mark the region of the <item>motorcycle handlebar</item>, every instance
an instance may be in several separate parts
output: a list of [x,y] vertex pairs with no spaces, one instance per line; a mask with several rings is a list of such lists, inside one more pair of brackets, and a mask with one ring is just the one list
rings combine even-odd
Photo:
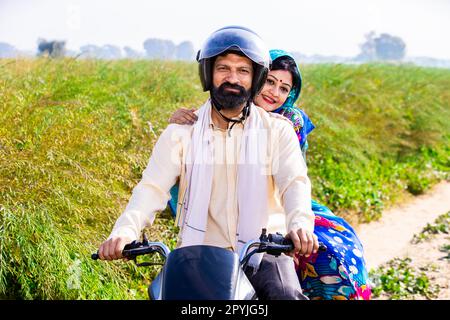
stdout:
[[[257,247],[256,252],[267,252],[268,254],[277,255],[292,251],[294,248],[293,242],[279,233],[271,234],[266,234],[266,230],[264,228],[261,237],[257,240],[250,241],[246,244],[241,253],[241,261],[245,260],[249,249],[253,247]],[[170,252],[169,248],[164,244],[160,242],[148,242],[145,237],[143,243],[135,241],[126,245],[122,251],[122,255],[127,258],[132,260],[141,255],[157,252],[164,257],[167,258]],[[323,252],[327,250],[327,247],[321,242],[319,242],[319,251]],[[98,252],[91,255],[92,260],[97,260],[100,258]]]
[[[126,245],[122,251],[122,256],[131,260],[132,260],[139,256],[155,252],[157,252],[165,258],[167,258],[168,254],[170,253],[170,249],[163,243],[159,242],[149,242],[145,240],[143,243],[134,241]],[[91,255],[91,259],[96,260],[100,259],[98,252]]]

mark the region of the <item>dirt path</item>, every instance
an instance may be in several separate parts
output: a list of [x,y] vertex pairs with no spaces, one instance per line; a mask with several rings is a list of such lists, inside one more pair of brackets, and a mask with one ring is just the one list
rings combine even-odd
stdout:
[[380,220],[366,224],[361,224],[355,228],[360,239],[364,247],[366,260],[367,265],[369,269],[374,268],[390,260],[395,257],[401,257],[408,253],[413,247],[410,242],[414,234],[419,233],[428,223],[432,223],[437,217],[450,211],[450,182],[444,181],[435,186],[432,190],[423,195],[416,197],[411,201],[391,209],[384,212]]
[[355,228],[360,239],[364,246],[366,262],[369,270],[373,269],[396,257],[401,258],[409,257],[413,266],[427,269],[427,275],[432,282],[439,285],[440,290],[438,299],[450,299],[450,266],[447,254],[439,250],[444,245],[450,243],[450,236],[446,234],[439,234],[418,244],[412,244],[411,240],[415,234],[419,234],[428,223],[432,224],[436,218],[450,211],[450,182],[445,181],[440,183],[425,194],[414,198],[407,203],[383,212],[382,218],[378,221],[367,224],[361,224]]
[[[444,244],[450,244],[450,237],[446,234],[440,234],[430,240],[417,244],[412,244],[411,241],[415,234],[419,234],[428,223],[433,224],[438,217],[450,211],[450,182],[442,181],[424,195],[413,197],[405,203],[383,212],[379,221],[353,226],[364,247],[364,254],[367,265],[369,271],[395,258],[411,257],[413,266],[420,268],[434,265],[436,270],[427,274],[431,281],[439,285],[441,289],[438,299],[450,299],[450,270],[449,259],[445,259],[447,254],[439,250]],[[282,230],[284,225],[283,214],[273,218],[269,224],[275,226],[275,230]]]

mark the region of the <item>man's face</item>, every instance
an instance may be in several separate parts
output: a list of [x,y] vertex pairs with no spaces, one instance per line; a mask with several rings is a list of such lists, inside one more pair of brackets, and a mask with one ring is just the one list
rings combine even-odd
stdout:
[[242,105],[247,101],[250,96],[253,76],[253,66],[251,60],[246,57],[231,53],[224,56],[218,56],[215,61],[213,69],[213,94],[217,101],[225,108],[234,108]]

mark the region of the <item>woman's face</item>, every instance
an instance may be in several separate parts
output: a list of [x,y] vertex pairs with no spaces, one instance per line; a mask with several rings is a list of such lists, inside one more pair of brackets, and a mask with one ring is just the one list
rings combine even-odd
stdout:
[[289,71],[285,70],[273,70],[268,73],[267,80],[260,93],[255,97],[254,101],[257,106],[261,107],[266,111],[270,112],[280,107],[286,100],[292,88],[293,84],[293,80],[292,75]]

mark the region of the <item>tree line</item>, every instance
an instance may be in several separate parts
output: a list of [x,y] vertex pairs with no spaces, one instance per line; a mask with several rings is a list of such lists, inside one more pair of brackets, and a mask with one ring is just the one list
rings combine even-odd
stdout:
[[[177,45],[170,40],[154,38],[148,38],[143,43],[143,47],[144,51],[139,51],[127,46],[122,48],[116,45],[108,44],[100,46],[92,44],[81,46],[79,52],[67,50],[65,41],[38,39],[37,52],[37,56],[46,56],[54,58],[65,56],[77,56],[83,58],[114,59],[120,59],[124,58],[135,59],[147,59],[178,60],[193,61],[195,57],[195,53],[194,45],[189,41],[183,41]],[[312,57],[311,61],[307,61],[309,57],[305,56],[298,52],[292,52],[300,61],[311,62],[326,62],[331,60],[333,62],[366,62],[383,60],[388,61],[400,61],[404,59],[406,54],[406,43],[399,37],[384,33],[378,35],[372,31],[365,35],[365,40],[360,46],[360,53],[356,56],[351,58],[337,57],[324,57],[317,55]],[[18,51],[12,46],[6,43],[0,42],[0,58],[11,57],[16,56]]]
[[[51,41],[41,38],[37,42],[37,47],[36,56],[47,56],[51,58],[56,58],[66,56],[75,56],[83,58],[112,59],[121,59],[125,58],[134,59],[150,59],[173,60],[193,60],[195,57],[194,45],[189,41],[184,41],[177,45],[170,40],[166,40],[154,38],[150,38],[144,41],[143,45],[144,51],[139,51],[127,46],[122,48],[116,45],[108,44],[102,46],[91,44],[81,46],[78,52],[66,49],[66,41],[52,40]],[[0,42],[0,58],[9,58],[17,56],[20,52],[9,43]]]

